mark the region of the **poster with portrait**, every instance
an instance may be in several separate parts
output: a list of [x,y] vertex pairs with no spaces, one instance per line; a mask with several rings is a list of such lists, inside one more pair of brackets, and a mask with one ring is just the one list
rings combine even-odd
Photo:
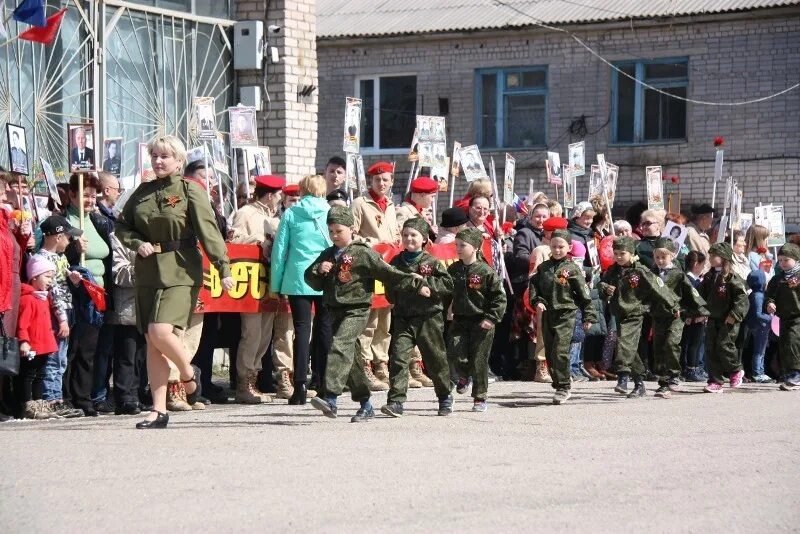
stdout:
[[52,167],[48,161],[41,157],[40,156],[40,161],[45,178],[50,198],[54,201],[57,206],[60,206],[60,196],[57,187],[56,177]]
[[121,173],[121,164],[123,160],[122,152],[123,142],[122,137],[106,138],[103,143],[103,153],[102,170],[111,174],[119,178]]
[[563,172],[563,208],[571,209],[575,207],[576,178],[573,173],[570,165],[563,165],[562,174]]
[[68,142],[69,168],[71,172],[88,172],[96,170],[94,125],[91,123],[85,123],[83,124],[68,124]]
[[146,181],[155,177],[150,157],[147,146],[147,143],[138,143],[137,150],[137,168],[139,177],[139,181]]
[[464,172],[465,178],[467,182],[471,182],[477,179],[489,179],[479,149],[477,145],[470,145],[459,149],[459,155],[461,166]]
[[256,115],[256,111],[255,107],[240,106],[228,107],[230,130],[230,144],[231,148],[239,148],[254,147],[258,146]]
[[600,166],[596,164],[592,164],[590,167],[589,188],[588,201],[591,202],[602,204],[604,203],[603,198],[605,192],[604,187],[604,182],[600,170]]
[[746,233],[753,224],[754,219],[754,215],[749,213],[740,213],[740,232]]
[[569,154],[569,167],[573,176],[581,176],[585,175],[585,141],[580,141],[580,142],[569,144],[568,148]]
[[646,184],[648,203],[648,209],[664,210],[662,171],[662,166],[646,166]]
[[419,157],[418,152],[418,146],[419,142],[418,133],[417,129],[415,129],[413,134],[412,139],[409,150],[408,159],[409,162],[414,162],[418,161]]
[[516,162],[514,157],[507,153],[505,155],[504,184],[503,191],[503,203],[506,205],[512,205],[514,202],[514,191],[515,169]]
[[730,228],[733,230],[740,230],[743,193],[736,184],[734,184],[731,191],[730,212]]
[[271,175],[271,164],[270,151],[269,147],[255,147],[244,149],[245,161],[246,167],[248,171],[248,176],[252,178],[256,176]]
[[454,178],[458,178],[460,175],[460,160],[459,151],[461,148],[461,143],[455,140],[454,144],[450,173]]
[[687,227],[671,221],[667,221],[661,236],[670,239],[675,245],[676,251],[680,251],[685,241],[687,234]]
[[598,250],[594,239],[589,239],[586,243],[587,254],[590,260],[592,267],[600,267],[600,262]]
[[438,116],[430,116],[418,115],[416,118],[416,131],[418,135],[419,149],[419,165],[422,167],[439,167],[443,166],[446,156],[446,145],[445,118]]
[[785,228],[784,205],[769,205],[767,212],[768,227],[770,231],[770,234],[767,240],[767,247],[778,247],[784,245],[786,242]]
[[195,97],[194,102],[197,124],[197,138],[201,140],[211,140],[215,139],[217,134],[216,121],[215,105],[213,97]]
[[361,155],[356,155],[356,177],[358,181],[358,189],[360,194],[366,193],[368,188],[366,178],[366,176],[363,158]]
[[357,183],[357,154],[351,153],[344,155],[346,156],[345,179],[343,186],[344,191],[348,192],[355,188]]
[[213,156],[208,149],[206,144],[196,147],[187,150],[187,164],[196,161],[203,160],[204,162],[207,160],[209,165],[213,167]]
[[608,205],[613,209],[617,186],[619,167],[607,162],[606,167],[606,172],[605,181]]
[[548,184],[561,185],[562,183],[562,168],[560,160],[560,156],[558,152],[552,152],[548,151],[547,154],[546,167]]
[[227,175],[229,172],[227,160],[225,152],[225,144],[219,135],[212,142],[212,152],[214,164],[214,169]]
[[431,168],[431,178],[437,182],[438,186],[438,192],[449,192],[449,180],[450,162],[450,158],[446,157],[444,165]]
[[354,97],[347,97],[346,102],[343,141],[343,151],[347,154],[354,153],[358,153],[360,149],[360,130],[361,122],[362,100]]
[[25,129],[20,126],[8,123],[6,126],[7,134],[7,141],[9,157],[9,167],[12,172],[24,175],[29,175],[29,168],[27,146],[26,142]]

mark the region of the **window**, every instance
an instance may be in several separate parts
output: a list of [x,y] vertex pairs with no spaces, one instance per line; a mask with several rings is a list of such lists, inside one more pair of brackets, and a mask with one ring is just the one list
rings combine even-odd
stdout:
[[[612,74],[612,91],[613,141],[617,143],[640,143],[679,140],[686,140],[686,102],[647,88],[613,69]],[[667,93],[685,98],[687,94],[688,78],[688,62],[685,58],[653,61],[617,63],[617,67],[626,74],[649,85]]]
[[412,75],[363,78],[357,81],[357,97],[362,99],[361,147],[367,149],[394,149],[410,147],[416,123],[417,108],[416,103],[416,76]]
[[547,71],[546,67],[529,68],[483,69],[477,72],[476,94],[477,116],[476,129],[479,147],[502,148],[540,147],[546,145],[546,123]]

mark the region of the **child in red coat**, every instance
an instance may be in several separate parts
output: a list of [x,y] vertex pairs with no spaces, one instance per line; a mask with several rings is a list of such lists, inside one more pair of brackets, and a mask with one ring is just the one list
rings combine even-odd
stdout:
[[24,411],[24,418],[46,419],[54,416],[47,403],[42,401],[44,372],[48,357],[57,351],[58,347],[53,328],[53,319],[48,295],[56,273],[56,266],[49,260],[41,256],[32,256],[27,265],[28,284],[22,284],[17,327],[17,334],[20,344],[21,363],[15,386],[18,402]]

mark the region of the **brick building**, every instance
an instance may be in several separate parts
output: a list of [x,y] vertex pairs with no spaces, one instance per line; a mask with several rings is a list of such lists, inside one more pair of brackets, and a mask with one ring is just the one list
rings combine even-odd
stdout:
[[[558,151],[564,161],[569,143],[585,139],[587,166],[600,153],[620,167],[616,212],[645,197],[644,174],[646,165],[663,165],[665,174],[679,176],[683,212],[694,202],[711,200],[714,163],[713,138],[725,136],[725,177],[732,174],[744,188],[744,211],[749,213],[757,202],[785,203],[788,220],[798,220],[800,183],[800,88],[764,101],[740,106],[704,105],[665,97],[625,78],[581,45],[578,39],[621,70],[654,87],[692,100],[719,103],[753,100],[779,92],[800,82],[800,2],[792,0],[637,2],[570,1],[432,1],[376,2],[368,0],[317,0],[317,52],[319,60],[319,128],[316,162],[319,169],[330,155],[340,155],[345,96],[358,96],[364,100],[362,153],[369,162],[381,158],[398,160],[398,185],[405,181],[409,166],[406,156],[413,131],[415,114],[446,115],[448,142],[478,143],[486,162],[492,154],[500,167],[506,151],[517,157],[517,194],[527,193],[531,178],[537,190],[553,191],[545,182],[545,150]],[[586,198],[589,174],[578,181],[578,199]],[[716,192],[720,203],[724,184]]]

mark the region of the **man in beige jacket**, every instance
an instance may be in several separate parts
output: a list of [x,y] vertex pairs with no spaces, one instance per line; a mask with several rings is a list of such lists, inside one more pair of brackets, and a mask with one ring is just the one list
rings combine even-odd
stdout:
[[707,257],[703,269],[704,273],[709,270],[710,266],[708,259],[708,253],[711,245],[709,237],[707,233],[711,228],[713,224],[714,208],[707,204],[702,204],[691,208],[691,221],[687,226],[687,233],[685,243],[689,249],[701,252]]

